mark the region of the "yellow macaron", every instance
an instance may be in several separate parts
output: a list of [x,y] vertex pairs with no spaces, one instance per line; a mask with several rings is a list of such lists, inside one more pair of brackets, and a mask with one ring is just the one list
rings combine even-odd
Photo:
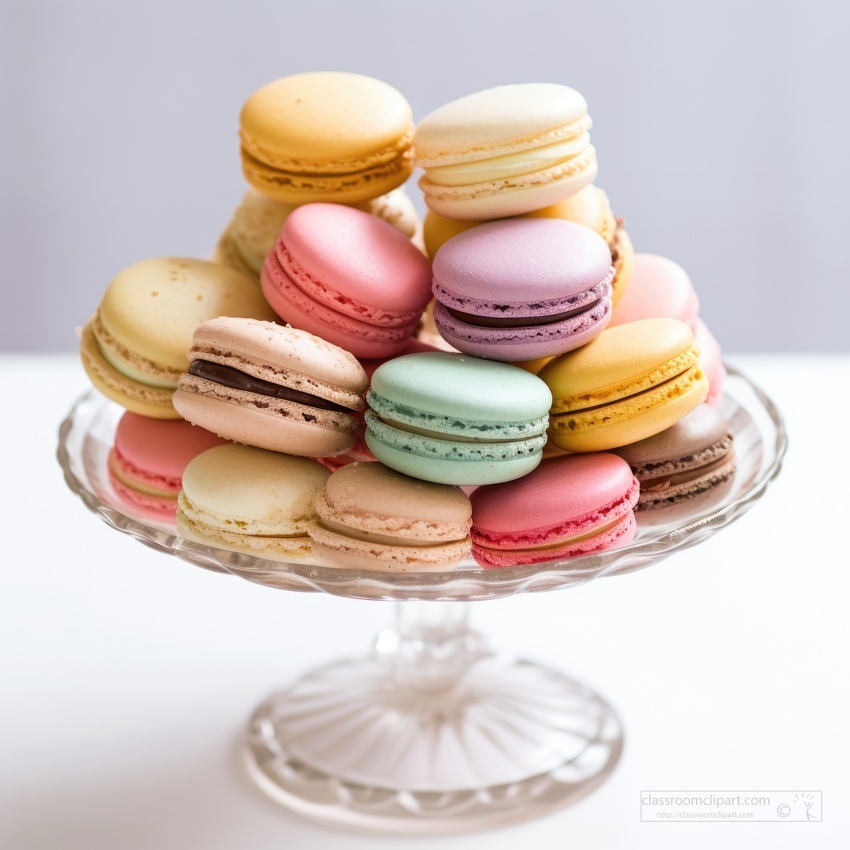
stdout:
[[[634,251],[622,220],[614,217],[607,194],[592,183],[568,198],[552,205],[523,214],[519,217],[561,218],[581,224],[593,230],[605,239],[611,252],[615,275],[612,285],[612,299],[614,306],[625,291],[631,276]],[[424,218],[423,233],[426,249],[431,259],[446,241],[462,232],[485,222],[484,220],[459,220],[447,218],[429,210]]]
[[682,321],[670,319],[649,319],[625,324],[605,331],[584,347],[552,359],[537,373],[553,393],[553,406],[550,412],[549,438],[559,448],[571,451],[602,451],[630,444],[665,430],[703,402],[708,394],[708,383],[698,361],[699,351],[689,327]]
[[199,324],[222,315],[270,320],[276,318],[256,283],[233,269],[200,260],[170,257],[145,260],[124,270],[110,283],[95,315],[83,329],[81,340],[82,363],[93,385],[106,396],[134,413],[159,419],[180,419],[171,401],[180,375],[188,368],[187,353],[191,347],[193,332]]
[[346,72],[313,72],[286,77],[265,85],[249,97],[240,115],[240,136],[243,173],[250,184],[263,193],[289,204],[320,202],[360,203],[385,194],[403,183],[411,173],[412,112],[407,100],[393,87],[372,77]]

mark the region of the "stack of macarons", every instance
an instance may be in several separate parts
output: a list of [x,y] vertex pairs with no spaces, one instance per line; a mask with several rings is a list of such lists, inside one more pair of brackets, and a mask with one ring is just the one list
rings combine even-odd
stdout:
[[404,96],[389,84],[368,76],[346,72],[311,72],[288,76],[264,85],[249,97],[241,110],[239,135],[242,170],[249,187],[218,242],[214,255],[216,261],[259,279],[265,258],[270,253],[284,222],[294,209],[306,203],[325,202],[352,205],[386,222],[420,245],[422,223],[403,187],[412,170],[412,110]]
[[[246,103],[240,119],[241,161],[249,189],[217,247],[217,263],[175,258],[142,261],[116,276],[82,335],[82,361],[95,387],[126,409],[109,462],[109,479],[118,503],[141,518],[176,524],[180,535],[198,543],[279,560],[309,559],[340,568],[394,572],[452,569],[471,554],[481,568],[522,567],[623,546],[636,535],[635,511],[660,508],[699,496],[733,476],[736,458],[720,412],[702,402],[719,398],[723,375],[718,346],[699,319],[696,294],[686,273],[671,260],[633,252],[628,236],[595,181],[598,169],[585,98],[567,86],[540,83],[505,86],[466,96],[431,113],[415,129],[406,99],[386,83],[356,74],[322,72],[290,76],[259,89]],[[414,244],[418,221],[402,186],[416,164],[424,170],[425,253]]]

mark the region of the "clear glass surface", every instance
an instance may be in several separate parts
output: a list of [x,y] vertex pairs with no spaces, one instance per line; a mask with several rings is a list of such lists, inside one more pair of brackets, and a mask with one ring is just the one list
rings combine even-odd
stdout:
[[638,533],[632,544],[599,554],[510,569],[483,570],[469,560],[452,572],[394,574],[327,567],[317,563],[287,563],[204,546],[177,537],[173,526],[157,525],[127,512],[108,483],[107,459],[122,410],[92,390],[78,400],[61,427],[58,454],[69,487],[107,524],[151,547],[207,569],[227,572],[270,587],[302,591],[318,591],[356,598],[397,600],[395,623],[378,634],[368,657],[335,662],[310,672],[257,707],[249,722],[242,748],[247,769],[255,784],[272,799],[310,818],[342,826],[411,835],[456,833],[488,829],[545,815],[579,800],[603,782],[617,764],[623,744],[621,723],[607,701],[582,684],[536,663],[494,654],[483,637],[469,628],[469,602],[532,591],[566,588],[597,578],[643,568],[702,540],[741,516],[758,500],[780,469],[787,442],[781,418],[773,403],[743,375],[730,368],[723,408],[735,440],[738,468],[733,478],[708,493],[671,507],[638,513]]

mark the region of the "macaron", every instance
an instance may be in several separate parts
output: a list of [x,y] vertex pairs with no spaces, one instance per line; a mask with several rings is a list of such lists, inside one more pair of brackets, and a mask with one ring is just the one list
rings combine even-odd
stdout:
[[641,440],[670,427],[705,400],[708,390],[708,383],[698,361],[699,351],[689,327],[683,322],[673,319],[646,319],[608,329],[582,348],[554,358],[539,371],[539,377],[548,385],[553,397],[549,430],[550,439],[559,448],[574,452],[603,451]]
[[472,356],[511,362],[556,355],[578,348],[597,336],[607,324],[611,314],[611,282],[614,275],[609,248],[603,239],[587,227],[566,220],[547,218],[516,218],[484,224],[461,233],[444,244],[435,257],[433,267],[434,318],[440,333],[453,347]]
[[250,96],[241,111],[240,130],[242,169],[249,184],[265,194],[289,204],[325,201],[353,204],[376,198],[403,184],[411,172],[412,111],[402,94],[386,83],[371,77],[347,72],[311,72],[286,77],[265,85]]
[[684,321],[694,332],[699,310],[699,300],[690,278],[685,270],[671,259],[659,255],[637,252],[634,256],[629,288],[617,305],[610,322],[611,328],[625,323],[650,318],[669,318]]
[[594,453],[585,455],[567,455],[546,461],[520,481],[478,488],[471,497],[473,507],[472,554],[477,563],[484,568],[507,567],[534,564],[598,552],[628,543],[635,537],[636,524],[633,510],[638,499],[639,486],[626,462],[611,453]]
[[367,397],[366,444],[382,463],[405,474],[428,481],[447,484],[476,485],[509,481],[527,474],[539,464],[546,437],[551,394],[541,379],[507,364],[483,360],[464,355],[437,352],[405,355],[389,361],[375,371]]
[[173,523],[177,507],[177,499],[185,466],[200,453],[215,446],[222,445],[224,441],[212,433],[182,420],[160,420],[126,412],[118,423],[113,446],[109,454],[107,464],[109,480],[121,503],[134,513],[157,522]]
[[292,326],[317,335],[361,358],[382,358],[396,355],[404,349],[416,328],[423,310],[430,297],[431,276],[430,263],[410,241],[390,225],[362,211],[337,204],[309,204],[296,209],[287,218],[272,252],[267,256],[261,275],[262,289],[275,312]]
[[[315,458],[333,472],[348,464],[356,462],[372,462],[377,460],[365,442],[365,417],[361,411],[354,414],[358,421],[358,425],[353,447],[345,453],[327,457]],[[416,339],[411,339],[402,354],[417,353],[439,350]],[[392,358],[360,361],[370,383],[373,375],[377,368]]]
[[[230,222],[217,243],[213,257],[214,261],[238,270],[259,281],[263,264],[279,235],[284,222],[295,206],[271,198],[250,187],[245,193]],[[410,239],[419,238],[421,227],[418,214],[402,186],[384,195],[358,205],[363,210],[390,224]]]
[[236,271],[213,263],[191,259],[169,257],[145,260],[124,270],[110,283],[94,317],[83,329],[81,335],[81,357],[84,368],[96,389],[130,411],[153,418],[176,419],[180,416],[172,405],[172,397],[185,366],[187,352],[191,346],[194,329],[201,323],[221,315],[273,319],[274,315],[254,282]]
[[[532,217],[566,219],[589,228],[601,236],[608,244],[615,272],[612,284],[612,301],[615,306],[629,284],[634,253],[630,239],[625,229],[623,220],[614,216],[606,192],[594,185],[589,185],[574,195],[551,206],[525,213],[520,217]],[[433,259],[441,246],[450,239],[462,232],[485,222],[481,221],[462,221],[446,218],[429,210],[424,217],[423,236],[427,255]]]
[[460,488],[411,478],[378,463],[353,463],[332,474],[313,502],[317,518],[308,527],[315,556],[326,565],[354,569],[366,569],[396,572],[450,570],[470,552],[471,503]]
[[426,170],[419,182],[429,209],[447,218],[463,220],[486,220],[518,215],[563,201],[594,181],[597,171],[596,155],[587,135],[591,124],[585,99],[571,87],[550,83],[531,83],[502,86],[474,93],[438,108],[423,119],[414,132],[415,165]]
[[313,460],[281,454],[239,444],[226,444],[204,452],[188,463],[183,476],[183,488],[179,495],[176,519],[178,534],[184,538],[218,548],[230,549],[265,558],[302,560],[312,556],[307,528],[314,516],[313,499],[324,486],[330,474],[327,469]]
[[660,433],[613,451],[629,464],[640,484],[641,489],[637,510],[662,507],[678,503],[708,491],[730,478],[736,470],[736,458],[733,443],[733,437],[723,416],[711,405],[701,404],[676,424]]
[[722,403],[723,393],[727,372],[723,364],[721,348],[717,340],[701,318],[697,318],[694,331],[695,340],[700,350],[700,365],[706,376],[709,386],[709,392],[706,400],[708,404],[719,407]]
[[189,355],[189,369],[181,376],[174,398],[175,409],[188,420],[230,440],[279,452],[310,457],[339,454],[352,448],[358,423],[353,413],[364,408],[364,396],[368,382],[362,367],[350,353],[306,332],[268,322],[222,317],[201,324],[195,331]]

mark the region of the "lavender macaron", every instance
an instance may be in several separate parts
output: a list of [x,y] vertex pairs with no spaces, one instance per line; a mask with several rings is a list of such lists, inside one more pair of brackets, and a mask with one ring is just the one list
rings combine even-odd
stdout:
[[610,251],[605,241],[591,229],[566,220],[531,218],[495,221],[466,230],[446,242],[436,253],[433,265],[433,293],[436,300],[434,319],[442,337],[461,352],[487,359],[512,362],[559,355],[588,343],[604,329],[611,317],[613,268]]

